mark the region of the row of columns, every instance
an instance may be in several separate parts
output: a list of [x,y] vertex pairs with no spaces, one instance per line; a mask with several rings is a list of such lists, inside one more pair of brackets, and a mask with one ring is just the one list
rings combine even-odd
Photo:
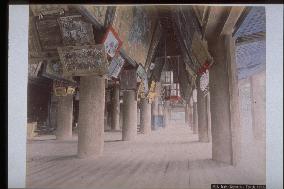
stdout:
[[[105,80],[103,77],[91,76],[81,77],[80,82],[80,94],[78,128],[78,156],[82,158],[93,156],[101,155],[103,151],[104,139],[104,129],[105,121],[104,117],[105,111]],[[132,111],[137,109],[136,90],[123,91],[123,104],[120,104],[120,92],[119,85],[114,85],[111,97],[111,130],[119,130],[122,125],[122,140],[134,140],[137,135],[137,111]],[[59,97],[58,104],[58,108],[56,138],[60,140],[72,139],[73,99],[72,94],[64,97]],[[152,129],[152,115],[159,115],[159,108],[156,100],[153,104],[157,105],[153,113],[151,103],[149,103],[147,99],[142,99],[141,114],[141,132],[144,134],[150,134]]]
[[[220,36],[217,40],[209,41],[208,45],[215,63],[210,70],[210,94],[205,98],[197,87],[197,102],[194,101],[192,105],[193,113],[193,123],[192,127],[193,133],[198,133],[199,141],[204,142],[210,141],[210,128],[212,132],[212,159],[231,164],[235,164],[238,160],[240,152],[239,149],[240,130],[238,122],[239,121],[238,112],[236,69],[234,63],[234,48],[232,36]],[[78,157],[84,157],[101,154],[104,142],[104,120],[105,98],[105,81],[103,77],[89,76],[87,77],[81,77],[80,86],[80,99],[78,143]],[[122,124],[122,140],[133,140],[137,134],[137,106],[136,93],[134,90],[124,91],[123,99]],[[152,129],[157,129],[159,117],[163,112],[159,107],[157,97],[151,105],[144,101],[142,103],[141,118],[141,131],[144,133],[150,133],[150,107],[152,114]],[[71,133],[66,126],[72,124],[72,118],[70,119],[72,107],[68,107],[71,97],[64,97],[59,101],[58,120],[58,128],[57,134],[58,138],[63,138]],[[119,117],[113,115],[119,115],[119,89],[114,89],[113,100],[114,104],[112,110],[113,117],[111,122],[111,126],[114,130],[119,128]],[[164,111],[165,115],[168,115],[168,111]],[[159,90],[159,85],[156,86],[157,90]]]

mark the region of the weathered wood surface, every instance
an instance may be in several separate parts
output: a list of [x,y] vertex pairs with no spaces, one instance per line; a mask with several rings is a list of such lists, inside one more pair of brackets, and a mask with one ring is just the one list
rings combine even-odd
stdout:
[[153,35],[152,38],[151,42],[147,56],[146,62],[145,65],[145,69],[148,70],[150,68],[151,62],[152,61],[156,51],[162,35],[162,31],[163,32],[161,24],[158,22],[157,22],[155,30]]
[[[153,132],[148,136],[138,134],[137,140],[130,143],[121,141],[121,132],[105,132],[104,154],[100,158],[92,159],[82,159],[76,158],[77,148],[77,139],[76,135],[71,141],[55,141],[55,136],[45,136],[28,142],[27,147],[27,188],[88,188],[97,189],[101,188],[116,189],[140,189],[144,188],[161,189],[209,189],[212,183],[257,184],[265,184],[265,164],[260,163],[261,157],[265,157],[259,151],[259,144],[252,145],[251,142],[245,143],[244,164],[236,167],[216,162],[211,159],[212,143],[198,143],[198,136],[192,132],[188,126],[178,125],[176,122],[172,121],[167,129],[163,129]],[[248,133],[246,128],[244,133]]]
[[107,73],[108,63],[107,58],[104,47],[101,43],[100,45],[92,45],[74,46],[70,46],[66,47],[58,48],[58,51],[60,58],[61,63],[63,67],[63,76],[79,76],[94,75],[98,75],[102,76],[106,74]]
[[108,6],[98,5],[83,5],[81,6],[85,8],[84,9],[88,10],[95,18],[99,23],[99,24],[103,26],[105,22],[105,19],[107,15],[107,12]]
[[62,46],[62,38],[60,34],[60,30],[59,25],[56,18],[47,18],[49,19],[40,20],[36,20],[36,28],[38,33],[39,39],[41,46],[42,50],[56,50],[56,48]]

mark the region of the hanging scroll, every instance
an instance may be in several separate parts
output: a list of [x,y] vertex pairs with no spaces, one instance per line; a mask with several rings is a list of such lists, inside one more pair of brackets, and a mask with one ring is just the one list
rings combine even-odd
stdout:
[[125,62],[125,61],[120,55],[116,55],[112,60],[108,69],[108,76],[111,77],[118,78],[119,73],[120,73],[123,66]]
[[63,40],[63,44],[67,46],[67,45],[86,44],[92,44],[94,43],[94,39],[93,32],[92,24],[83,21],[83,20],[81,15],[74,15],[70,16],[62,17],[58,18],[58,21],[60,28]]
[[120,75],[120,86],[121,90],[136,90],[137,86],[137,77],[136,70],[134,69],[130,69],[132,70],[123,70]]
[[66,47],[58,48],[58,52],[60,57],[60,59],[62,66],[63,72],[63,76],[79,76],[94,75],[98,75],[102,76],[106,74],[107,73],[108,65],[107,57],[105,51],[104,46],[100,44],[101,45],[94,45],[74,46],[70,46]]
[[122,46],[122,42],[119,37],[118,35],[112,27],[109,27],[104,38],[103,43],[104,44],[106,53],[111,57],[114,57],[121,47]]

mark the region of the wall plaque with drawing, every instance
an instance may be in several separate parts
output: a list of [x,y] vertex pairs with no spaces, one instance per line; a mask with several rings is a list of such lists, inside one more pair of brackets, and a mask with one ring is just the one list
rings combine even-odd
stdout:
[[104,38],[103,43],[104,44],[106,53],[111,57],[114,57],[117,53],[121,47],[122,46],[122,42],[119,37],[118,35],[112,27],[109,27]]
[[62,68],[62,64],[60,63],[60,59],[54,58],[56,59],[54,59],[50,58],[52,59],[47,59],[43,61],[43,67],[41,75],[44,77],[51,79],[56,80],[67,82],[71,84],[75,84],[76,82],[71,78],[73,77],[67,76],[69,77],[65,77],[62,75],[63,71]]
[[81,15],[74,15],[70,16],[62,17],[58,18],[58,21],[60,28],[63,41],[63,44],[67,46],[69,45],[84,44],[94,44],[94,38],[92,24],[88,23],[83,20]]
[[105,52],[104,45],[100,44],[98,45],[92,45],[74,46],[70,46],[59,48],[58,47],[58,51],[60,58],[60,59],[62,66],[63,72],[63,76],[83,76],[94,75],[103,76],[107,73],[108,65],[107,57]]
[[123,66],[125,62],[125,61],[118,53],[112,60],[108,69],[108,73],[109,77],[111,77],[118,78],[119,74],[120,73]]

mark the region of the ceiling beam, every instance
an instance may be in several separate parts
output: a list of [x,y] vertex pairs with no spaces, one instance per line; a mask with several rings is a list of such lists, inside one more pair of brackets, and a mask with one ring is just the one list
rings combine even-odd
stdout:
[[232,33],[234,30],[234,28],[237,22],[245,8],[244,6],[234,6],[236,7],[232,7],[228,16],[221,31],[220,35],[232,34]]
[[236,40],[236,46],[243,45],[249,43],[260,41],[265,40],[266,36],[265,37],[265,32],[259,32],[257,33],[256,33],[240,37],[239,36]]

